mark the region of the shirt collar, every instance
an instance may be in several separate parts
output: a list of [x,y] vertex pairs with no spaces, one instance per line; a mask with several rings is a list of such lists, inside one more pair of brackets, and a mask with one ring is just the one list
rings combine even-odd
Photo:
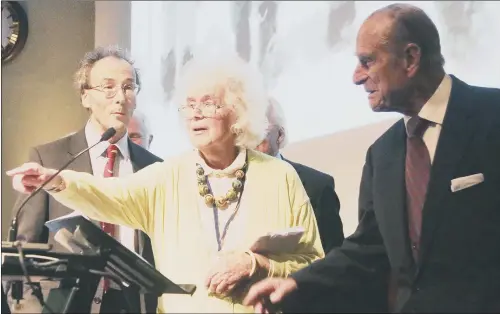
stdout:
[[[88,121],[85,127],[85,134],[88,145],[92,145],[100,140],[102,134],[100,134],[94,126]],[[124,133],[126,134],[120,138],[115,144],[118,148],[122,157],[127,161],[130,157],[128,142],[128,133]],[[111,144],[107,141],[103,141],[91,149],[90,149],[89,153],[91,158],[94,159],[103,155],[109,146]]]
[[283,158],[280,152],[278,150],[278,152],[275,157],[279,159],[283,160]]
[[237,170],[242,169],[246,161],[247,150],[243,148],[240,148],[237,156],[231,165],[226,168],[221,170],[212,168],[208,166],[204,160],[200,155],[200,151],[196,150],[196,163],[200,164],[204,170],[205,175],[209,176],[213,175],[230,177],[234,176],[234,172]]
[[[447,108],[449,100],[451,93],[452,81],[449,75],[445,74],[445,75],[439,86],[429,100],[423,106],[418,114],[420,118],[427,120],[435,124],[442,125]],[[407,127],[407,122],[412,117],[408,116],[404,116],[405,127]]]

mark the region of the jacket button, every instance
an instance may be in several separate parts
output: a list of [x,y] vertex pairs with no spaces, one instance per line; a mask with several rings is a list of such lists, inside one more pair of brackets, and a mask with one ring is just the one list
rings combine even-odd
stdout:
[[100,304],[102,301],[100,297],[95,297],[93,300],[95,304]]

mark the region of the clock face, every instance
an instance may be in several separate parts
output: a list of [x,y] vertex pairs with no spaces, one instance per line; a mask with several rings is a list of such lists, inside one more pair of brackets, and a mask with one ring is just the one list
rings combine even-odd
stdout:
[[28,26],[26,14],[25,12],[19,3],[15,1],[1,1],[2,45],[2,62],[8,61],[15,57],[23,48],[27,38],[28,30]]

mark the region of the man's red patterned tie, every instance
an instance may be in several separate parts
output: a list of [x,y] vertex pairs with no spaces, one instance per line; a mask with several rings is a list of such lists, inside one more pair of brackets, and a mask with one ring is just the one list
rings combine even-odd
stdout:
[[[115,176],[113,173],[116,157],[118,153],[118,147],[113,144],[107,148],[106,155],[108,160],[104,172],[104,177],[106,178]],[[115,225],[109,223],[101,222],[101,226],[102,230],[109,234],[110,236],[115,237]],[[104,278],[103,285],[103,291],[105,292],[109,289],[110,283],[108,278]]]

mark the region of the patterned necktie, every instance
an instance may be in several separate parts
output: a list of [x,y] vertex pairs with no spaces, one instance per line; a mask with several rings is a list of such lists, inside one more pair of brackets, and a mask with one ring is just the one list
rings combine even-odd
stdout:
[[409,229],[409,234],[412,244],[412,252],[416,262],[418,257],[422,219],[422,213],[427,191],[427,186],[429,181],[431,165],[430,156],[427,148],[422,138],[425,131],[429,125],[429,121],[416,116],[409,119],[407,126],[408,133],[407,142],[405,177],[407,197],[407,205]]
[[[106,156],[108,160],[105,167],[104,174],[105,178],[113,177],[115,175],[113,174],[116,157],[118,153],[118,147],[113,144],[108,147],[106,152]],[[109,234],[110,236],[115,237],[115,225],[109,223],[101,222],[101,226],[102,230]],[[110,283],[109,279],[104,278],[103,287],[104,293],[109,289]]]

